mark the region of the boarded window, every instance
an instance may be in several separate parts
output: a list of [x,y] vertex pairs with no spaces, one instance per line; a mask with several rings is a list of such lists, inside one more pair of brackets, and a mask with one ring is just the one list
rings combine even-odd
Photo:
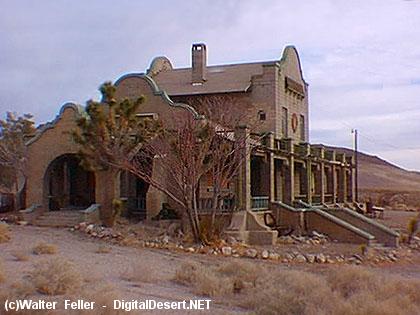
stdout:
[[288,109],[284,107],[282,109],[282,133],[283,137],[288,137]]
[[300,123],[299,121],[300,129],[300,137],[301,141],[305,141],[306,140],[305,137],[305,119],[304,115],[300,115]]

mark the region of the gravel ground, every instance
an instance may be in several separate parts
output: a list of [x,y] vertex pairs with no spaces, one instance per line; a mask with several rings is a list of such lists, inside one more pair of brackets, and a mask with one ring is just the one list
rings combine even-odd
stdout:
[[[9,242],[0,244],[0,256],[6,271],[6,282],[0,285],[0,290],[21,279],[23,275],[32,269],[34,263],[53,256],[57,256],[67,259],[75,264],[84,278],[95,287],[110,285],[118,294],[123,299],[127,301],[134,299],[155,299],[159,301],[180,301],[205,297],[198,297],[192,294],[187,287],[178,285],[171,281],[177,268],[184,262],[192,259],[197,260],[203,260],[202,256],[173,253],[168,251],[127,247],[106,244],[101,241],[90,239],[82,235],[64,229],[44,228],[28,226],[11,226],[12,238]],[[58,253],[53,255],[32,255],[32,248],[40,242],[55,244],[58,248]],[[235,309],[213,303],[209,312],[199,311],[200,314],[245,314],[243,310]],[[29,257],[29,261],[17,261],[13,256],[14,251],[25,252]],[[144,279],[147,281],[131,281],[125,280],[125,275],[133,273],[133,269],[140,279]],[[199,312],[175,311],[163,311],[162,314],[188,314]],[[99,247],[104,245],[112,251],[108,253],[96,253]],[[158,314],[159,310],[150,313]],[[128,314],[138,314],[133,311]]]
[[[189,288],[177,284],[171,281],[176,271],[184,262],[193,261],[199,261],[207,265],[219,265],[236,258],[183,253],[157,249],[128,247],[113,245],[97,239],[93,239],[83,234],[62,229],[11,225],[11,240],[6,243],[0,244],[0,258],[6,271],[6,283],[0,283],[0,291],[5,290],[18,281],[33,268],[34,263],[53,256],[66,259],[74,263],[86,282],[85,286],[91,290],[109,286],[117,293],[119,298],[129,301],[133,299],[139,300],[150,299],[161,301],[180,301],[204,297],[196,297]],[[388,275],[398,274],[408,278],[420,278],[420,251],[414,251],[409,260],[402,260],[397,263],[379,266],[371,268],[380,270]],[[280,252],[298,249],[305,252],[318,251],[334,254],[354,253],[360,251],[357,245],[328,243],[322,246],[294,245],[276,245],[275,249]],[[212,301],[210,311],[198,311],[201,314],[248,314],[245,310],[230,307],[230,301],[219,298],[217,303]],[[261,260],[254,260],[256,264],[270,264],[275,268],[290,268],[315,272],[324,272],[333,266],[328,265],[307,264],[299,265],[290,265]],[[386,212],[384,223],[393,227],[398,227],[403,230],[413,213],[394,211]],[[58,253],[53,255],[32,255],[32,249],[41,242],[57,245]],[[160,311],[148,312],[155,314],[193,314],[198,312],[182,310],[178,311]],[[30,257],[28,261],[17,261],[13,255],[16,251],[23,253]],[[109,249],[109,253],[97,253],[98,249],[104,246]],[[136,279],[127,280],[127,275],[136,274]],[[3,315],[2,306],[0,306],[0,315]],[[126,314],[140,314],[133,311]],[[44,298],[40,295],[36,298]]]

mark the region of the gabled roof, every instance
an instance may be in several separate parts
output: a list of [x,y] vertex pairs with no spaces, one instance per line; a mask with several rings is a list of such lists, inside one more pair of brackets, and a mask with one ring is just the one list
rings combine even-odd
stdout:
[[272,65],[279,61],[269,61],[267,62],[261,62],[212,66],[207,66],[206,77],[206,81],[201,84],[192,84],[192,68],[184,68],[172,69],[165,71],[161,71],[154,75],[153,78],[159,86],[171,96],[175,96],[199,94],[227,93],[230,92],[246,92],[250,88],[252,76],[263,74],[263,65]]

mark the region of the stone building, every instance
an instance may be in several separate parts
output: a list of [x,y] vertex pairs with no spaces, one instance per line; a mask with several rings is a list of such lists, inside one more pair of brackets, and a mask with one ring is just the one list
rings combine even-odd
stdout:
[[[342,240],[361,239],[368,241],[369,237],[342,227],[318,214],[302,215],[309,211],[293,212],[299,204],[303,207],[338,205],[352,206],[354,199],[354,157],[309,144],[308,98],[308,85],[304,80],[297,50],[291,46],[286,47],[280,59],[271,61],[207,66],[207,47],[203,44],[194,44],[191,51],[192,67],[175,69],[167,57],[158,57],[154,59],[146,73],[132,73],[124,75],[115,82],[118,97],[136,97],[144,94],[147,99],[138,116],[159,117],[166,125],[171,125],[171,118],[176,113],[189,112],[197,116],[200,109],[194,107],[194,99],[227,95],[233,100],[231,105],[244,114],[242,127],[235,132],[258,134],[258,147],[249,146],[246,150],[246,159],[234,186],[234,198],[225,204],[238,208],[242,214],[233,218],[231,228],[250,240],[246,231],[255,229],[255,241],[273,238],[275,234],[260,222],[261,214],[271,210],[279,223],[301,229],[313,223],[314,227],[322,230],[322,226],[332,224],[332,229],[342,231]],[[76,119],[85,113],[83,108],[74,104],[65,104],[55,120],[39,128],[37,135],[28,142],[29,160],[27,191],[27,207],[46,213],[51,210],[96,208],[106,211],[114,198],[126,198],[129,211],[150,218],[154,217],[168,200],[157,190],[129,174],[106,171],[92,173],[81,168],[77,157],[78,147],[71,139],[69,132],[76,128]],[[211,190],[211,183],[203,180],[200,199],[204,213],[208,205],[205,192]],[[248,121],[257,121],[252,130],[246,126]],[[58,216],[55,211],[50,215]],[[312,217],[311,222],[305,220]]]

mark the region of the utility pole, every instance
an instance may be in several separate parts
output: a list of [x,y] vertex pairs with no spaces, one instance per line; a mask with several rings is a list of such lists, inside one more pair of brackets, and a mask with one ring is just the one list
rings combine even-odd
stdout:
[[359,190],[358,189],[358,150],[358,130],[356,129],[352,129],[352,133],[354,136],[354,148],[355,166],[355,199],[357,203],[359,201],[358,194]]

